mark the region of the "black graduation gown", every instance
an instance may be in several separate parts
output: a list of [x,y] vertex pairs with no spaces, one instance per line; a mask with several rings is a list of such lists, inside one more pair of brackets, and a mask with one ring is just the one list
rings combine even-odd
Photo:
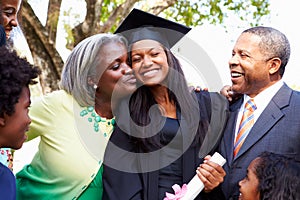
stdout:
[[[134,200],[138,199],[149,200],[158,200],[158,184],[159,170],[152,171],[151,168],[156,165],[159,166],[159,162],[160,158],[159,154],[151,155],[147,157],[137,153],[136,144],[132,141],[130,136],[125,133],[118,125],[114,131],[107,146],[104,159],[104,170],[103,175],[104,193],[103,200]],[[227,100],[223,97],[216,93],[201,92],[196,94],[198,99],[201,119],[208,119],[211,123],[210,132],[215,136],[207,138],[205,150],[201,149],[201,151],[206,153],[204,155],[213,153],[217,145],[225,124],[227,120],[228,108]],[[182,177],[183,183],[187,183],[193,178],[196,169],[203,160],[203,156],[199,157],[199,152],[202,145],[190,145],[190,138],[184,135],[188,128],[185,120],[181,119],[180,128],[183,134],[180,136],[184,147],[186,143],[189,146],[182,155]],[[223,193],[218,189],[207,194],[202,192],[197,196],[196,200],[213,199],[223,199]],[[145,173],[140,173],[142,171]]]

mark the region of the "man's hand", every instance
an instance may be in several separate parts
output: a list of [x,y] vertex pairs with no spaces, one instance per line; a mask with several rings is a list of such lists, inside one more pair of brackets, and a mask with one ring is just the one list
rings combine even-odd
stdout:
[[220,90],[220,94],[226,97],[229,102],[232,103],[234,102],[242,96],[242,94],[237,93],[233,91],[231,86],[230,85],[226,85]]

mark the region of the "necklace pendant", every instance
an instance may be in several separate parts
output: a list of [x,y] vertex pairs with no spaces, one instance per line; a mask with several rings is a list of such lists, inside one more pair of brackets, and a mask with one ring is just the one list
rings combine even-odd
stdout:
[[[113,130],[116,122],[114,118],[110,119],[101,118],[95,111],[93,106],[89,106],[80,112],[80,116],[83,117],[84,117],[87,116],[87,121],[91,123],[94,122],[93,125],[94,131],[97,133],[100,131],[98,130],[102,130],[104,137],[107,137],[108,133],[112,133]],[[91,114],[88,116],[87,115]]]

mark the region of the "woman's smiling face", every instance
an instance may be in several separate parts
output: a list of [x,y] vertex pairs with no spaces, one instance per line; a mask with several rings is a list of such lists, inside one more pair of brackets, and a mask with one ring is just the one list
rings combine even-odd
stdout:
[[133,69],[136,77],[139,81],[145,85],[151,86],[163,83],[167,76],[169,71],[168,59],[164,49],[160,43],[156,41],[152,40],[143,40],[136,42],[132,45],[131,52],[132,69]]

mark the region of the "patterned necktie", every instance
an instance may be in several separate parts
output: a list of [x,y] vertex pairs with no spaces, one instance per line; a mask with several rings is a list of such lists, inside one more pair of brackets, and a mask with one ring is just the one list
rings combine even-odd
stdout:
[[236,156],[242,145],[245,139],[249,133],[254,123],[254,114],[253,114],[257,107],[256,106],[253,99],[250,99],[246,102],[243,114],[239,127],[237,136],[235,140],[234,147],[234,157]]

